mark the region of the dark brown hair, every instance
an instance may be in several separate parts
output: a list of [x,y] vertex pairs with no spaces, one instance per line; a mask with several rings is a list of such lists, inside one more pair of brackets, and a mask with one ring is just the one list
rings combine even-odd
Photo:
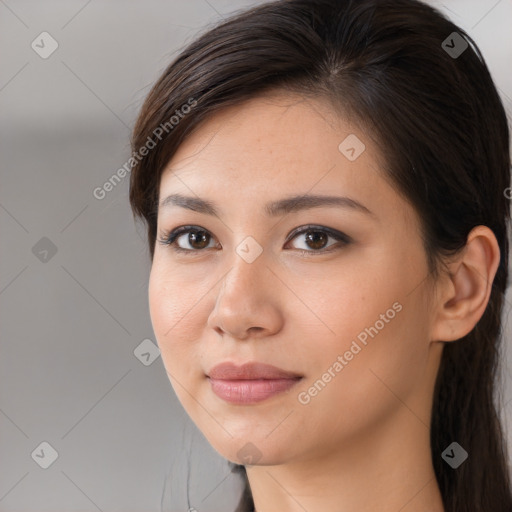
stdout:
[[[146,221],[150,253],[153,258],[156,237],[160,177],[164,168],[185,138],[216,111],[277,89],[328,100],[336,112],[358,122],[376,140],[387,164],[383,171],[400,194],[413,204],[422,222],[424,245],[433,278],[443,269],[443,258],[464,249],[469,231],[477,225],[489,226],[498,240],[501,257],[486,310],[474,329],[460,340],[445,344],[435,389],[431,425],[431,453],[446,512],[512,512],[512,497],[506,447],[499,419],[498,368],[502,334],[501,315],[508,276],[508,228],[511,208],[504,189],[510,186],[509,132],[505,112],[481,53],[469,35],[432,8],[416,0],[293,0],[269,2],[236,14],[195,38],[171,63],[153,87],[145,101],[132,133],[133,154],[154,140],[155,146],[133,164],[130,186],[130,200],[134,215]],[[470,455],[461,466],[453,470],[441,457],[441,452],[456,440]],[[250,510],[253,506],[248,483],[240,510]]]

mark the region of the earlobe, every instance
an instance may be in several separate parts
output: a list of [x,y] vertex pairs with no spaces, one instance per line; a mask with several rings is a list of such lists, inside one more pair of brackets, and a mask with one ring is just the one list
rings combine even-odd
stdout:
[[469,233],[465,249],[459,254],[454,259],[449,265],[450,274],[439,284],[440,290],[435,308],[437,312],[432,329],[431,341],[452,341],[460,339],[471,332],[482,316],[488,304],[493,282],[500,260],[500,250],[494,233],[487,226],[477,226]]

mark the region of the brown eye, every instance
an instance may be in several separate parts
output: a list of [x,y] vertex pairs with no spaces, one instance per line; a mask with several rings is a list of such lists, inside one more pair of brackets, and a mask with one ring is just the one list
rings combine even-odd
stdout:
[[316,230],[312,230],[305,233],[305,238],[306,242],[311,248],[316,249],[320,249],[324,248],[328,240],[328,235],[321,231]]
[[[304,256],[328,253],[351,243],[352,239],[347,235],[339,231],[328,228],[313,226],[309,225],[296,230],[289,239],[289,242],[303,236],[305,246],[299,248]],[[212,235],[207,230],[192,226],[181,226],[168,234],[164,234],[159,240],[161,244],[170,246],[176,251],[185,254],[197,254],[203,252],[207,249],[216,247],[215,243],[211,244],[214,240]],[[329,239],[333,239],[333,243],[328,244]],[[218,249],[222,248],[217,246]]]
[[[327,228],[311,226],[306,227],[292,234],[291,240],[303,240],[303,247],[296,247],[304,253],[317,254],[327,253],[343,246],[348,245],[351,241],[350,237],[341,232],[335,231]],[[328,244],[329,239],[334,239],[333,243]]]
[[170,245],[176,252],[189,253],[200,252],[210,247],[215,247],[210,245],[212,238],[211,234],[206,230],[191,226],[181,226],[170,233],[163,236],[159,241],[164,245]]
[[190,246],[196,249],[203,249],[208,246],[208,242],[211,236],[205,231],[190,231],[188,238],[188,242]]
[[[195,230],[189,229],[174,238],[176,244],[180,249],[187,250],[201,250],[207,248],[211,239],[211,235],[207,231],[203,230]],[[190,247],[183,247],[178,244],[178,241],[183,238]]]

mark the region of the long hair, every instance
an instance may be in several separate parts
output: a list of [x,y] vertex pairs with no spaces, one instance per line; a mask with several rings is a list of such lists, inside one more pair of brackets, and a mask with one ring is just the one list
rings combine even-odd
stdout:
[[[397,191],[413,205],[421,221],[423,241],[432,275],[436,278],[443,269],[443,256],[454,255],[465,247],[468,233],[477,225],[489,226],[498,240],[501,257],[485,313],[472,331],[459,340],[445,344],[435,387],[430,433],[432,461],[446,512],[512,512],[512,497],[507,453],[499,415],[498,373],[502,332],[501,316],[508,277],[508,228],[510,221],[510,201],[505,191],[510,185],[509,131],[505,111],[482,55],[469,35],[433,8],[415,0],[292,0],[269,2],[238,13],[203,32],[179,54],[153,86],[142,107],[131,136],[133,155],[129,195],[133,214],[146,222],[150,255],[153,259],[156,235],[159,188],[162,171],[185,137],[218,111],[276,89],[329,100],[333,110],[359,124],[375,139],[386,162],[383,172]],[[453,470],[440,455],[455,440],[470,454],[461,466]],[[246,479],[246,490],[238,510],[247,511],[254,507]],[[150,140],[155,144],[141,156],[141,148],[150,146]],[[247,479],[243,466],[237,468]]]

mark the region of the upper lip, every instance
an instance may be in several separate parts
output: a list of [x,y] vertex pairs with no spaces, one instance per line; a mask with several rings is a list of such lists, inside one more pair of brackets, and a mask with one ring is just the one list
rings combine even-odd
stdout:
[[238,366],[231,362],[224,362],[212,368],[207,374],[208,377],[220,380],[246,380],[265,379],[269,380],[274,379],[295,379],[303,377],[293,372],[287,371],[271,365],[255,362],[251,362]]

